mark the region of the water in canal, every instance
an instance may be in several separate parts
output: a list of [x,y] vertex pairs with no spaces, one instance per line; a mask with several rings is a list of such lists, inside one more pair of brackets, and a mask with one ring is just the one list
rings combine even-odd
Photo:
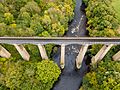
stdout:
[[[58,81],[55,84],[52,90],[79,90],[82,80],[82,79],[84,75],[87,70],[88,66],[87,68],[87,65],[85,64],[86,56],[83,61],[82,66],[79,70],[77,68],[76,70],[75,60],[79,52],[81,46],[79,45],[68,45],[67,47],[66,45],[65,56],[65,68],[63,69]],[[69,26],[69,29],[65,36],[66,37],[72,37],[87,36],[86,25],[86,17],[84,11],[84,5],[82,4],[82,0],[76,0],[76,6],[74,11],[75,15],[73,20]],[[57,53],[53,56],[55,62],[60,66],[60,48]]]

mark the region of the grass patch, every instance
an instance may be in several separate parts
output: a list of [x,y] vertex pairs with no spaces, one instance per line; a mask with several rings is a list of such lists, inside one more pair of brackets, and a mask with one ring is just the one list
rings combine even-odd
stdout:
[[118,20],[119,20],[119,25],[120,23],[120,0],[113,0],[112,3],[112,5],[116,12]]

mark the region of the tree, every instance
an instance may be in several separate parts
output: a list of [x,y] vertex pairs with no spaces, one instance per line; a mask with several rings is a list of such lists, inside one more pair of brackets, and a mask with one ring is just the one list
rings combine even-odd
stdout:
[[[19,90],[23,89],[21,90],[50,90],[52,87],[54,83],[58,78],[60,73],[60,70],[58,66],[53,61],[45,60],[44,60],[40,62],[35,62],[37,61],[31,62],[21,61],[19,60],[15,62],[11,60],[12,61],[8,61],[4,60],[5,61],[0,61],[1,62],[3,62],[2,67],[1,69],[0,67],[0,85],[2,84],[4,85],[11,90],[15,89]],[[0,87],[1,88],[6,88],[4,87]]]

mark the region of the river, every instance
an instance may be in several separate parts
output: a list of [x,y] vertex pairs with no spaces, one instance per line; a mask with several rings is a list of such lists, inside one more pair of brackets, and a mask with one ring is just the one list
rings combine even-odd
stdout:
[[[55,84],[52,90],[79,90],[79,89],[81,85],[83,76],[84,76],[86,71],[87,71],[88,67],[85,63],[86,59],[86,56],[83,61],[82,66],[79,70],[77,68],[76,70],[75,60],[79,52],[81,46],[79,45],[68,45],[67,47],[66,45],[65,54],[65,68],[63,69],[58,81]],[[87,36],[86,23],[86,18],[84,10],[84,5],[82,4],[82,0],[76,0],[76,6],[74,12],[75,13],[74,18],[70,25],[69,26],[68,32],[66,33],[65,37],[72,37]],[[60,66],[60,47],[58,51],[53,57],[55,62]]]

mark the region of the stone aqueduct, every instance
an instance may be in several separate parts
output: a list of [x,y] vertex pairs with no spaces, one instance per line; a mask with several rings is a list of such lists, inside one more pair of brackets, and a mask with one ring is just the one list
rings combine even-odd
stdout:
[[[29,61],[30,57],[29,53],[27,51],[22,44],[32,44],[37,45],[41,55],[42,59],[48,59],[48,57],[46,51],[44,47],[45,44],[52,44],[50,43],[56,44],[61,46],[61,55],[60,64],[62,69],[64,68],[65,64],[65,46],[68,45],[73,44],[77,44],[81,45],[81,46],[78,56],[76,58],[76,66],[79,70],[81,66],[81,64],[86,53],[89,46],[95,44],[103,44],[103,46],[96,55],[92,57],[92,63],[96,63],[97,61],[102,60],[107,53],[111,48],[111,47],[115,45],[119,45],[120,43],[120,38],[116,37],[112,38],[102,37],[0,37],[0,43],[6,44],[10,44],[14,45],[17,50],[23,59]],[[10,51],[7,51],[4,47],[0,45],[0,56],[5,58],[9,58],[11,57],[11,53],[8,52]],[[114,61],[120,60],[120,51],[117,53],[112,57]]]

